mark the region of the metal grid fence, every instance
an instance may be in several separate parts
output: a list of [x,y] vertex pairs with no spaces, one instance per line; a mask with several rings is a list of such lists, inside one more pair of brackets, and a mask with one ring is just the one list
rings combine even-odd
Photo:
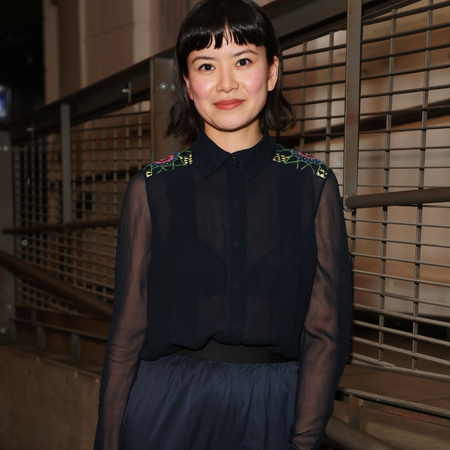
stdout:
[[[75,221],[94,221],[100,219],[119,217],[121,205],[127,184],[131,176],[139,170],[145,162],[150,160],[150,101],[144,101],[72,127],[70,145],[71,218]],[[116,237],[116,226],[107,226],[71,230],[31,232],[16,235],[16,255],[33,265],[71,284],[84,291],[92,293],[105,302],[112,303],[114,284],[114,261]],[[14,156],[15,203],[16,226],[31,227],[44,224],[59,223],[63,221],[62,165],[60,134],[53,134],[15,148]],[[16,306],[49,312],[91,316],[91,312],[69,300],[44,292],[27,279],[18,278]]]
[[[450,60],[447,47],[450,28],[450,2],[420,1],[382,18],[370,20],[363,24],[361,94],[361,121],[382,118],[385,125],[361,130],[358,186],[362,193],[393,192],[400,190],[429,188],[448,185],[450,125],[448,111],[438,111],[450,103]],[[449,226],[450,202],[445,203],[363,209],[353,213],[350,234],[354,264],[355,308],[354,359],[361,360],[370,358],[378,364],[404,371],[448,380],[450,373],[450,320],[450,265]]]
[[[447,186],[450,167],[450,58],[448,48],[450,29],[450,2],[426,0],[417,2],[379,17],[362,20],[358,170],[357,175],[357,194],[362,195]],[[353,272],[354,298],[354,314],[351,357],[351,364],[375,366],[387,370],[450,381],[450,202],[402,206],[363,208],[346,213]],[[343,181],[345,123],[344,100],[345,94],[346,36],[345,32],[332,32],[327,36],[307,42],[286,53],[288,92],[298,100],[299,127],[293,135],[283,136],[283,140],[323,160],[333,168],[342,187]]]
[[[277,137],[283,143],[320,158],[334,170],[344,195],[346,175],[350,170],[345,156],[349,105],[348,92],[360,92],[358,99],[359,115],[357,181],[357,194],[379,194],[446,186],[450,166],[450,83],[450,59],[448,51],[448,37],[450,30],[450,1],[422,0],[380,15],[363,16],[361,50],[357,69],[361,74],[358,85],[348,85],[347,32],[331,25],[328,34],[285,48],[285,89],[296,106],[299,120],[296,128]],[[354,322],[350,363],[449,381],[450,355],[450,203],[416,204],[362,208],[346,212],[354,282]],[[62,134],[53,132],[35,138],[31,129],[30,138],[14,148],[15,227],[73,222],[84,223],[118,217],[127,181],[142,165],[155,158],[157,146],[150,131],[155,124],[155,101],[151,112],[148,96],[70,126],[69,208],[65,208],[67,188]],[[83,228],[19,232],[16,236],[16,256],[108,304],[112,302],[116,227],[111,224]],[[52,295],[33,284],[30,279],[18,277],[16,306],[25,311],[94,317],[92,311],[61,296]],[[154,68],[150,97],[156,99],[168,85],[163,69]],[[156,157],[162,157],[166,148],[173,154],[173,146],[167,145]],[[353,31],[361,25],[357,22],[347,24]]]

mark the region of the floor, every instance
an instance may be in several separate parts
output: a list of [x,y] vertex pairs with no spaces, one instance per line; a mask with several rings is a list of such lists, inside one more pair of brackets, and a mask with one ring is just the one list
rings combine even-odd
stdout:
[[[375,369],[371,369],[347,365],[339,386],[370,393],[423,404],[440,408],[450,411],[450,382],[437,381],[416,377],[386,372]],[[363,430],[389,444],[399,450],[450,450],[450,428],[422,422],[372,410],[365,409],[363,415]],[[38,350],[34,347],[23,346],[22,350],[35,352],[41,356],[46,356],[62,364],[75,365],[78,370],[82,370],[97,374],[101,373],[101,366],[99,361],[80,361],[75,364],[69,355],[65,356],[58,352],[42,351]],[[334,415],[347,422],[348,418],[348,404],[336,401]],[[337,449],[337,446],[324,444],[321,449]],[[19,344],[14,345],[21,348]]]
[[[340,386],[427,405],[450,410],[450,383],[385,372],[379,370],[362,368],[353,366],[347,366],[340,382]],[[365,409],[363,415],[363,430],[388,443],[399,450],[450,450],[450,428],[418,421],[376,411]],[[341,402],[335,402],[335,408],[334,415],[343,420],[348,421],[348,405]]]

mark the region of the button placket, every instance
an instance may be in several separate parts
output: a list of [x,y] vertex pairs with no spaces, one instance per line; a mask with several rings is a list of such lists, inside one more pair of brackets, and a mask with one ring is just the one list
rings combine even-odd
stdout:
[[228,192],[228,234],[227,238],[228,256],[228,292],[227,315],[224,337],[229,344],[239,344],[243,333],[245,320],[245,273],[246,267],[245,256],[245,231],[246,227],[245,218],[245,178],[239,166],[239,162],[235,156],[231,155],[227,170]]

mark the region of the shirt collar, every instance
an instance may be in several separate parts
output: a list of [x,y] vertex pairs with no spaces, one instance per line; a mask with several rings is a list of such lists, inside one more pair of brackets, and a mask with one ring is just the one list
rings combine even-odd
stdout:
[[[233,154],[225,151],[215,144],[205,133],[202,129],[196,142],[190,148],[193,158],[193,164],[197,169],[203,178],[207,178],[222,166]],[[239,160],[240,166],[247,181],[249,181],[253,178],[267,165],[273,160],[278,146],[269,134],[267,129],[265,129],[263,137],[255,146],[245,151],[233,153]]]

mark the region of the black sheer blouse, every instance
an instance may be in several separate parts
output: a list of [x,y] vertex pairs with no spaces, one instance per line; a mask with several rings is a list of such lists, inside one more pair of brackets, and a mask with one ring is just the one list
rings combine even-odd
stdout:
[[221,149],[203,133],[192,147],[164,160],[150,164],[134,176],[128,186],[122,209],[117,245],[114,311],[107,348],[100,392],[99,418],[95,448],[99,450],[117,450],[122,419],[133,378],[140,360],[154,360],[176,351],[181,347],[200,350],[211,337],[221,343],[266,346],[272,351],[298,360],[300,365],[296,422],[292,428],[292,449],[318,449],[326,423],[332,411],[334,395],[346,360],[351,313],[351,288],[347,239],[338,187],[333,172],[319,160],[276,144],[266,131],[262,140],[253,148],[230,154]]

